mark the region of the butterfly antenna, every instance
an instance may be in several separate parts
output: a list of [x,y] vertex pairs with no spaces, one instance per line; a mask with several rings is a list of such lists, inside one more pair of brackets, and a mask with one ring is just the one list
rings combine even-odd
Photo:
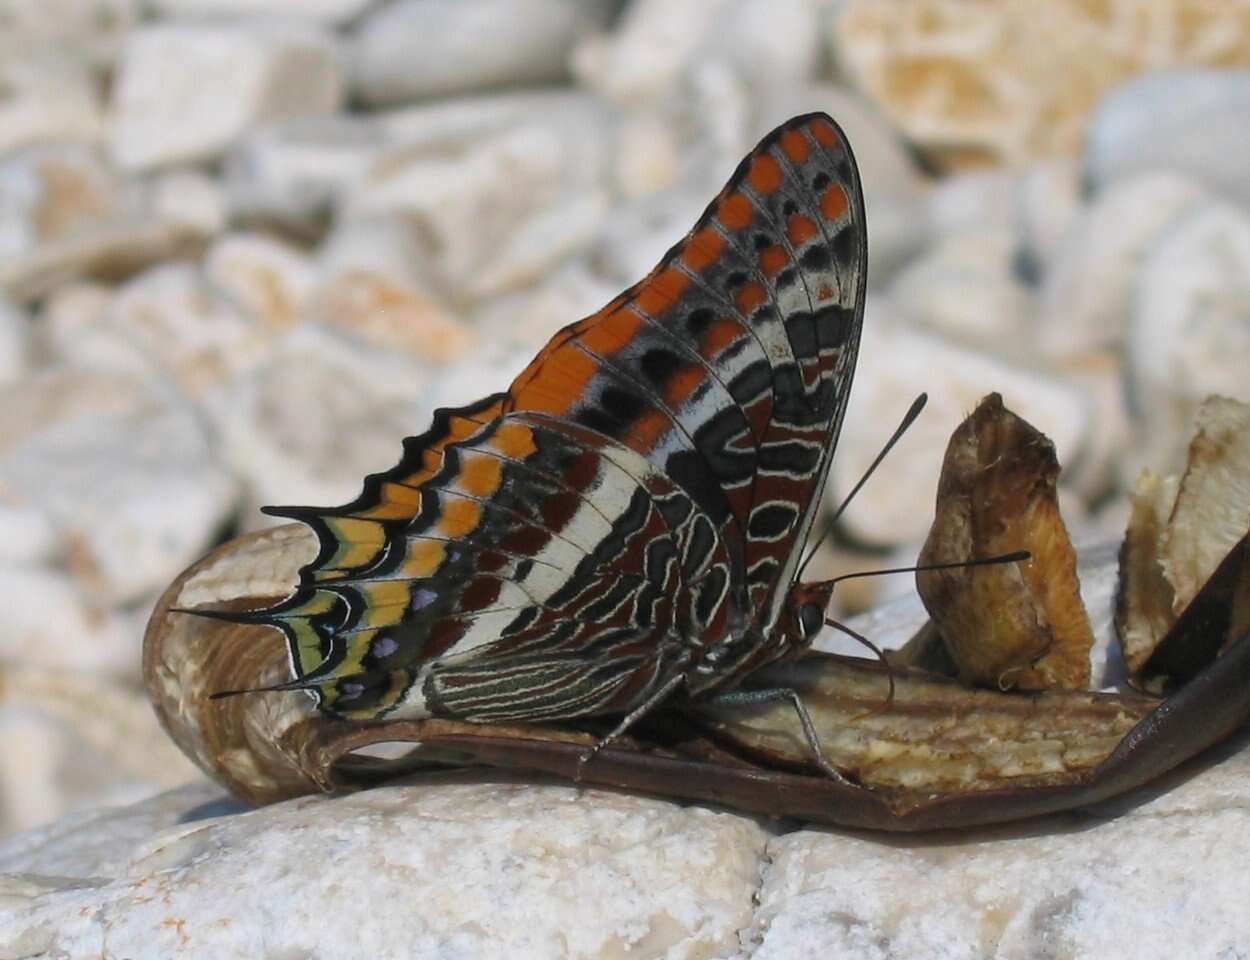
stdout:
[[854,572],[831,579],[826,583],[833,584],[849,579],[902,573],[910,573],[1003,564],[1031,560],[1031,552],[1022,550],[995,556],[940,563],[915,565]]
[[797,571],[795,579],[800,579],[803,572],[821,545],[834,530],[839,519],[854,498],[893,447],[917,418],[927,403],[927,393],[921,393],[913,402],[899,425],[873,461],[850,492],[835,511],[832,518],[828,520],[822,533],[815,541]]

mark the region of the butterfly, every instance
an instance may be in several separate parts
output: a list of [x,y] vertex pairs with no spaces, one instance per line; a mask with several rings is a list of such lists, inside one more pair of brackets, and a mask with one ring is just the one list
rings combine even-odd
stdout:
[[267,689],[311,691],[321,710],[352,720],[441,717],[474,722],[544,722],[589,717],[621,717],[609,740],[667,699],[725,696],[753,670],[804,650],[822,625],[832,585],[796,582],[847,405],[861,332],[866,278],[866,229],[861,180],[844,134],[827,115],[796,116],[761,139],[689,232],[648,276],[594,314],[559,331],[506,390],[463,407],[438,410],[428,432],[406,440],[397,466],[366,478],[361,496],[345,506],[267,508],[266,513],[303,522],[315,532],[320,547],[291,596],[270,608],[232,616],[277,627],[285,635],[294,678]]

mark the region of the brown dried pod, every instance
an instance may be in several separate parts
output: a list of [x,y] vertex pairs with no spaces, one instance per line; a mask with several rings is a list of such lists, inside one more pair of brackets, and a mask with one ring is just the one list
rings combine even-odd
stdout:
[[920,564],[952,563],[1027,549],[1032,559],[1016,563],[920,572],[916,575],[917,588],[957,670],[964,681],[1008,689],[1086,689],[1090,680],[1089,652],[1094,639],[1079,591],[1075,553],[1059,512],[1056,490],[1059,467],[1051,441],[1005,407],[997,393],[988,395],[951,436],[939,481],[935,519],[919,559]]
[[1250,560],[1246,559],[1250,534],[1250,406],[1230,399],[1211,396],[1201,405],[1183,476],[1162,476],[1143,470],[1132,496],[1132,509],[1122,549],[1116,625],[1130,676],[1137,685],[1159,692],[1174,680],[1187,678],[1250,627]]
[[[1230,731],[1250,710],[1250,635],[1160,711],[1145,697],[1059,692],[1029,695],[967,690],[953,681],[913,671],[896,671],[896,698],[886,707],[888,680],[876,663],[818,654],[753,675],[752,684],[792,687],[807,705],[822,745],[856,783],[834,781],[816,770],[795,711],[787,703],[752,706],[698,703],[659,714],[628,740],[604,750],[580,770],[582,782],[727,805],[737,809],[865,828],[911,830],[1000,822],[1100,800],[1147,781]],[[212,700],[216,690],[253,686],[289,675],[285,645],[277,631],[261,626],[229,623],[176,612],[176,608],[254,608],[286,596],[316,543],[301,525],[252,534],[225,545],[183,574],[158,602],[145,639],[145,679],[156,711],[175,742],[205,771],[248,802],[265,803],[312,792],[364,787],[415,769],[483,764],[573,778],[595,733],[562,726],[470,724],[435,720],[352,723],[319,712],[306,694],[280,691]],[[381,747],[400,748],[388,758],[373,755]]]

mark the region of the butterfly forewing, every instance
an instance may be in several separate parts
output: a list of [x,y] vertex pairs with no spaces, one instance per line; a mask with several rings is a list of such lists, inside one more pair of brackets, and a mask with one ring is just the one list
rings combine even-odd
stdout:
[[769,655],[777,619],[818,502],[849,392],[860,329],[866,262],[862,195],[852,156],[835,124],[821,114],[794,119],[767,136],[742,164],[685,239],[670,250],[651,274],[594,315],[559,332],[504,394],[439,414],[430,432],[406,442],[404,459],[392,470],[370,477],[360,498],[343,508],[272,511],[311,524],[322,547],[290,599],[261,616],[287,633],[297,685],[314,690],[323,708],[354,718],[442,715],[472,720],[540,720],[631,711],[682,678],[692,694],[726,683]]

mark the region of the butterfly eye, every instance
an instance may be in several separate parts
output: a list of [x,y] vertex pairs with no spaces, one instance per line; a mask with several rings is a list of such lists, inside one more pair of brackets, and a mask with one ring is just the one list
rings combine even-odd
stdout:
[[796,619],[800,638],[806,640],[815,635],[823,626],[824,614],[822,608],[814,603],[807,603],[802,605],[796,613]]

